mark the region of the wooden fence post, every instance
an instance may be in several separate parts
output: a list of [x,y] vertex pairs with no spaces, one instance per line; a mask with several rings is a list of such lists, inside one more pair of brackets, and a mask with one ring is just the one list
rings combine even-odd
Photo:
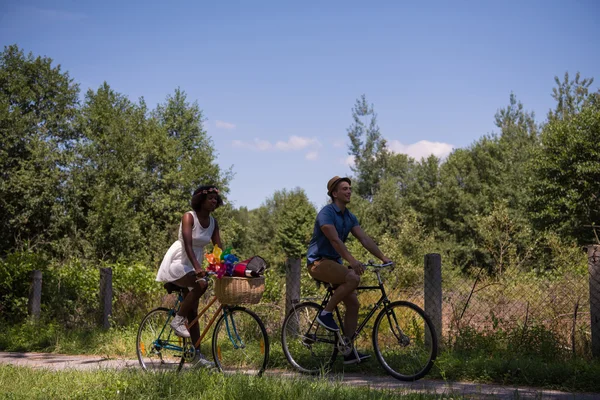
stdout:
[[112,268],[100,268],[100,299],[101,317],[102,327],[106,329],[110,328],[110,317],[112,314]]
[[301,270],[301,260],[297,258],[288,258],[286,261],[286,309],[285,315],[287,315],[292,308],[293,304],[293,300],[297,302],[300,298]]
[[31,271],[31,284],[29,293],[28,310],[29,315],[35,319],[39,319],[41,311],[41,305],[42,283],[42,271],[38,270]]
[[593,357],[600,358],[600,245],[587,245],[588,255],[589,286],[591,325],[591,345]]
[[435,328],[438,341],[438,343],[441,343],[442,333],[442,284],[441,261],[441,255],[436,253],[435,253],[425,255],[424,276],[424,311],[430,318]]

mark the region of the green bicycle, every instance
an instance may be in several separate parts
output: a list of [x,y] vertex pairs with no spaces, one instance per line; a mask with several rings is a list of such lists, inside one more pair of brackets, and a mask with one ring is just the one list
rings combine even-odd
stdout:
[[[172,283],[167,283],[163,286],[169,294],[177,292],[177,300],[172,308],[159,307],[152,310],[144,317],[139,327],[136,342],[136,350],[139,363],[144,370],[153,371],[170,370],[179,371],[183,368],[193,368],[198,364],[199,360],[196,350],[216,320],[211,346],[215,365],[219,371],[228,373],[243,372],[249,374],[263,375],[268,363],[270,346],[267,332],[261,319],[253,312],[245,307],[220,304],[201,334],[197,343],[192,343],[190,339],[176,336],[170,326],[170,322],[177,312],[184,297],[182,288]],[[188,328],[196,324],[200,319],[218,299],[214,295],[195,320],[188,323]]]

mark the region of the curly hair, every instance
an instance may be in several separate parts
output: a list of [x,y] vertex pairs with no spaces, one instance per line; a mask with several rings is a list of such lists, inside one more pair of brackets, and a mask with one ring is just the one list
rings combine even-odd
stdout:
[[209,194],[213,193],[217,193],[217,204],[216,208],[217,208],[223,205],[223,201],[218,188],[214,185],[202,185],[195,190],[192,196],[191,202],[191,206],[194,211],[199,212],[203,203],[205,202]]

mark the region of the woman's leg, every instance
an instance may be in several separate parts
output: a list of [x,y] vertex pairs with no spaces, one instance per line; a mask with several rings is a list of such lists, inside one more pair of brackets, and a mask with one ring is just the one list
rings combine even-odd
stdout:
[[[173,282],[180,287],[191,288],[185,295],[177,315],[184,318],[187,318],[188,323],[190,323],[196,318],[199,300],[202,295],[206,290],[208,286],[207,282],[203,280],[196,282],[197,278],[194,272],[191,272],[183,277]],[[200,324],[196,323],[190,328],[189,333],[194,344],[197,342],[200,336],[199,325]]]

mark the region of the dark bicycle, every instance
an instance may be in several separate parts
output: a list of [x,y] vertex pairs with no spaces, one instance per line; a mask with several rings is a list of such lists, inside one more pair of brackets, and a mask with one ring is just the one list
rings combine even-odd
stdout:
[[342,319],[337,306],[334,315],[340,328],[339,332],[328,331],[317,322],[316,318],[324,308],[334,292],[332,285],[325,283],[327,290],[321,304],[309,301],[297,302],[284,320],[282,332],[282,345],[285,356],[292,366],[301,372],[312,374],[330,371],[338,353],[347,355],[354,351],[354,342],[371,318],[381,309],[375,320],[372,333],[373,346],[377,359],[387,373],[399,380],[408,381],[418,380],[427,374],[432,367],[437,354],[438,343],[434,327],[430,319],[419,306],[407,301],[399,301],[391,302],[387,297],[381,275],[382,270],[393,268],[393,262],[376,266],[371,260],[365,267],[376,274],[378,286],[359,286],[357,290],[380,290],[381,297],[360,324],[354,335],[348,339],[344,333]]

